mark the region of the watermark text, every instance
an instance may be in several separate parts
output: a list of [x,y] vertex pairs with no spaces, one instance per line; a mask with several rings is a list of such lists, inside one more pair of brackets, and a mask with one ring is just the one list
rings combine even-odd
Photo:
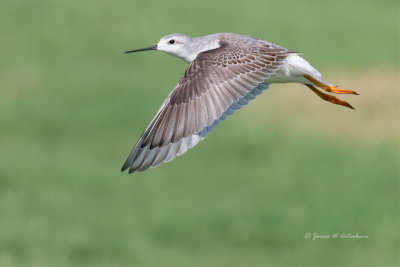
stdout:
[[347,233],[343,232],[324,234],[316,232],[312,233],[310,232],[308,232],[304,234],[304,238],[307,239],[314,241],[316,240],[327,239],[369,239],[369,236],[364,234],[356,233]]

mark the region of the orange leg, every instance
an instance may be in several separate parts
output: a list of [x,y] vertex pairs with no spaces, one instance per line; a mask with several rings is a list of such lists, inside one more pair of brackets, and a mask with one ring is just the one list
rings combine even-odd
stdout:
[[332,103],[335,104],[341,105],[349,108],[354,109],[350,104],[335,97],[324,93],[320,91],[312,85],[308,84],[304,84],[308,87],[322,99]]
[[350,94],[359,95],[357,92],[349,90],[338,89],[337,86],[331,86],[320,81],[316,79],[310,75],[308,74],[306,74],[303,76],[317,86],[323,89],[328,92],[332,93],[341,94]]

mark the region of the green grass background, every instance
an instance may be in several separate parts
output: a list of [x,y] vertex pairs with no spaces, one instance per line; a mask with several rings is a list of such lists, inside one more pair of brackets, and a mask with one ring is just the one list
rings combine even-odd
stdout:
[[[220,125],[198,146],[172,162],[139,174],[130,176],[119,171],[124,160],[163,100],[184,72],[187,64],[161,53],[151,52],[126,56],[123,51],[155,44],[161,36],[174,32],[181,32],[196,36],[219,32],[235,32],[262,38],[303,53],[313,65],[334,78],[336,73],[356,73],[358,77],[369,70],[389,70],[399,75],[399,2],[390,0],[338,1],[158,1],[45,1],[1,0],[0,8],[0,266],[276,266],[399,266],[399,115],[389,116],[381,110],[398,114],[398,92],[388,105],[377,97],[365,104],[361,100],[366,94],[346,99],[360,102],[356,112],[325,103],[309,93],[310,102],[283,101],[294,97],[290,85],[268,92]],[[307,240],[303,237],[306,232],[323,234],[348,233],[369,235],[366,240]],[[358,128],[369,123],[371,116],[386,127],[370,129],[378,133],[371,138],[368,127]],[[335,139],[323,130],[326,117],[335,118],[327,124],[336,126]],[[399,89],[397,80],[391,88],[377,88],[383,97],[387,92]],[[374,104],[385,109],[373,109]]]

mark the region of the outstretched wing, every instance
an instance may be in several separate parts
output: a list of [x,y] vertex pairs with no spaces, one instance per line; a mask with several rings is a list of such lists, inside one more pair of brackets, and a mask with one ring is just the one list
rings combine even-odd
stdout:
[[272,76],[291,52],[279,46],[259,40],[254,40],[252,46],[246,45],[245,47],[235,46],[222,42],[220,48],[200,53],[196,59],[192,62],[177,85],[164,102],[156,115],[138,141],[122,168],[122,172],[129,168],[129,173],[137,171],[143,171],[150,167],[154,167],[169,161],[182,154],[202,140],[214,127],[219,122],[246,104],[258,94],[268,87],[268,84],[262,84],[265,80]]

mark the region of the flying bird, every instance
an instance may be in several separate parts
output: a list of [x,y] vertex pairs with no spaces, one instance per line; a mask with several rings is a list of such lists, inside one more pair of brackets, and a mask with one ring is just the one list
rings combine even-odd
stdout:
[[183,34],[172,34],[162,37],[156,45],[145,48],[127,51],[125,53],[154,50],[162,51],[182,59],[190,64],[183,76],[175,87],[165,100],[155,116],[139,139],[122,167],[122,171],[129,169],[129,173],[139,172],[172,160],[194,146],[200,141],[221,121],[232,114],[267,89],[271,83],[300,83],[305,85],[324,100],[353,109],[350,104],[331,95],[322,92],[318,88],[330,93],[341,94],[358,94],[353,91],[340,89],[322,80],[321,74],[304,59],[300,53],[291,51],[267,41],[247,36],[230,33],[217,33],[205,36],[193,38]]

